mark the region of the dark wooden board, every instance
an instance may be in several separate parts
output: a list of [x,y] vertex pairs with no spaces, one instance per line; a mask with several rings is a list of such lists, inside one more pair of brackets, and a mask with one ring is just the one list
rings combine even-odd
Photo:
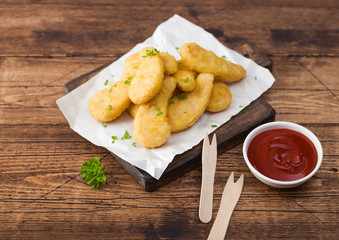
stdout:
[[[218,153],[224,152],[242,142],[247,134],[255,127],[269,121],[274,121],[275,117],[275,111],[263,98],[258,98],[237,115],[232,117],[228,122],[224,124],[213,132],[217,134],[218,149]],[[115,158],[145,191],[153,191],[201,165],[201,160],[202,142],[191,149],[181,154],[176,156],[168,166],[159,180],[155,179],[146,172],[130,164],[119,157],[112,153]],[[272,62],[269,57],[252,44],[247,42],[240,44],[234,49],[243,55],[252,59],[262,66],[272,70]],[[106,64],[92,71],[78,77],[69,82],[64,85],[64,93],[66,94],[87,81],[97,73],[109,64]]]

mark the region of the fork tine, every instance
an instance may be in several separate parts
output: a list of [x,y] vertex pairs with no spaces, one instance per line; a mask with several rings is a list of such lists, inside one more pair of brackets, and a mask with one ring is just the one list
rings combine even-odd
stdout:
[[243,183],[244,181],[244,174],[242,174],[236,182],[237,183]]
[[234,172],[232,172],[229,177],[229,179],[228,179],[226,184],[229,184],[229,182],[234,183]]

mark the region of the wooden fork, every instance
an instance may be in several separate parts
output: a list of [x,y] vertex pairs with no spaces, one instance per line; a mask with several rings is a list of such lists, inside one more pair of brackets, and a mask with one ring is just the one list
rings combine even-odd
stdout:
[[216,135],[214,134],[211,145],[209,143],[208,133],[207,132],[203,142],[202,157],[202,181],[200,198],[199,211],[199,218],[203,223],[207,223],[211,220],[212,216],[213,200],[213,195],[214,179],[216,167],[217,157],[217,148]]
[[220,206],[218,213],[207,240],[223,240],[225,237],[229,222],[233,211],[240,197],[242,191],[244,180],[244,174],[241,175],[237,182],[234,183],[234,172],[232,172],[227,182],[222,195]]

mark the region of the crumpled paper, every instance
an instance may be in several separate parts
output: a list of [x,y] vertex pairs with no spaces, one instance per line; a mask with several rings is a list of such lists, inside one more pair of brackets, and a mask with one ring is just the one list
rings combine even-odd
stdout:
[[[88,81],[71,92],[57,100],[57,104],[73,130],[92,143],[105,148],[131,164],[147,172],[156,179],[159,179],[168,165],[173,159],[175,155],[183,153],[199,143],[204,137],[206,132],[210,133],[233,117],[272,86],[275,80],[271,73],[251,60],[226,47],[217,40],[214,36],[203,29],[178,15],[175,15],[158,26],[153,35],[142,43],[138,44],[130,51],[104,69]],[[90,114],[88,108],[88,102],[90,98],[94,93],[107,87],[104,83],[108,80],[109,84],[118,81],[125,71],[123,62],[125,58],[139,51],[146,46],[151,46],[161,51],[170,53],[179,61],[180,57],[178,50],[181,45],[189,42],[194,42],[208,50],[211,50],[219,56],[224,56],[228,60],[241,65],[247,70],[247,76],[239,82],[228,85],[232,93],[232,102],[229,108],[222,112],[213,114],[205,112],[193,126],[186,130],[178,133],[174,133],[166,144],[156,149],[147,149],[138,144],[135,144],[133,138],[129,139],[120,139],[127,132],[132,135],[133,119],[125,111],[120,117],[109,123],[106,123],[107,127],[93,119]],[[113,144],[112,142],[112,136],[117,136],[118,138]]]

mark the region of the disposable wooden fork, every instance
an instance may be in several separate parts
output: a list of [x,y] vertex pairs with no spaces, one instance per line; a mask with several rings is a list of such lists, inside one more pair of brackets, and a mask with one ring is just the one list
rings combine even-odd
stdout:
[[207,132],[203,142],[202,157],[202,181],[200,198],[199,211],[199,217],[203,223],[207,223],[212,219],[213,197],[214,179],[216,167],[217,157],[217,148],[216,135],[214,134],[211,145],[210,145],[209,141],[208,134]]
[[232,172],[227,182],[222,195],[220,206],[218,213],[207,240],[223,240],[225,237],[229,222],[233,211],[240,197],[242,191],[244,180],[244,175],[242,174],[238,181],[234,183],[234,172]]

